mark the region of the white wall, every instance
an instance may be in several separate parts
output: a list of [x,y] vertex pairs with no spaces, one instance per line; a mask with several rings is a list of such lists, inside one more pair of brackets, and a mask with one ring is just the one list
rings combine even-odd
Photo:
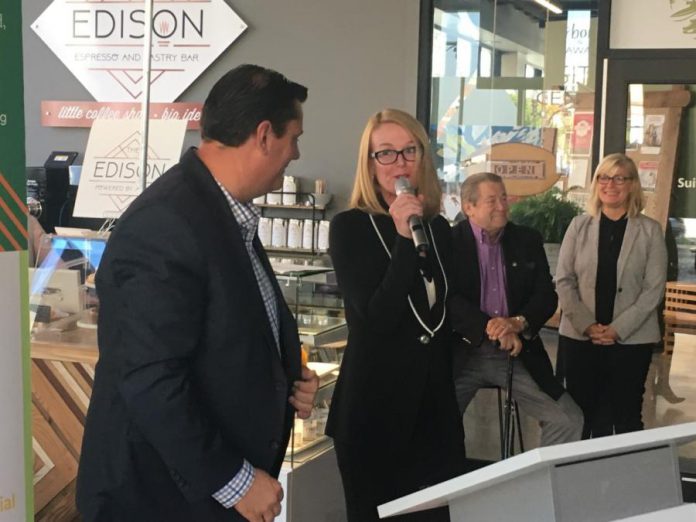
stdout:
[[[229,69],[241,63],[255,63],[276,69],[309,88],[309,97],[305,107],[305,133],[300,142],[302,158],[289,167],[288,174],[308,178],[324,178],[328,180],[328,190],[337,196],[336,206],[343,206],[351,188],[360,133],[369,115],[386,106],[397,107],[415,113],[416,102],[419,13],[419,0],[226,0],[250,27],[177,101],[202,102],[215,81]],[[74,150],[84,153],[88,131],[84,129],[44,128],[40,126],[40,101],[45,100],[92,100],[89,94],[29,27],[52,0],[23,0],[26,134],[27,165],[42,165],[52,150]],[[196,144],[198,140],[195,132],[187,132],[186,145]]]

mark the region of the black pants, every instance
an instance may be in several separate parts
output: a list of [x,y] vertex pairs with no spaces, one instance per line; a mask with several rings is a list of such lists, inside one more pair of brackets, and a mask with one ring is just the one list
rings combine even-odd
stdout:
[[641,411],[646,378],[652,356],[653,344],[599,346],[587,341],[581,341],[559,336],[559,348],[562,344],[565,355],[566,388],[583,412],[585,420],[583,431],[583,438],[597,437],[642,430],[643,426]]
[[[385,448],[386,455],[377,455],[375,452],[335,440],[334,444],[345,496],[348,522],[380,522],[377,510],[379,505],[460,474],[459,470],[446,473],[453,463],[444,459],[438,462],[424,462],[417,452],[411,455],[404,454],[399,459]],[[448,507],[401,516],[389,518],[390,521],[407,522],[450,522]],[[425,471],[418,477],[418,471]]]
[[[403,433],[393,433],[393,437],[381,436],[369,438],[360,444],[351,443],[351,440],[334,440],[336,454],[343,485],[349,522],[379,522],[377,506],[424,488],[463,474],[466,469],[464,438],[461,418],[457,408],[452,382],[437,372],[430,372],[420,407],[414,407],[415,422],[413,432],[406,438]],[[449,522],[448,507],[387,519],[396,522]]]

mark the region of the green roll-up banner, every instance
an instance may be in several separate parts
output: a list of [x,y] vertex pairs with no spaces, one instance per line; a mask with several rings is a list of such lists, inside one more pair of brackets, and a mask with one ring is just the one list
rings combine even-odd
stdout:
[[0,296],[0,395],[2,407],[0,411],[0,522],[33,520],[32,473],[33,456],[31,438],[27,269],[27,240],[23,86],[21,0],[0,0]]

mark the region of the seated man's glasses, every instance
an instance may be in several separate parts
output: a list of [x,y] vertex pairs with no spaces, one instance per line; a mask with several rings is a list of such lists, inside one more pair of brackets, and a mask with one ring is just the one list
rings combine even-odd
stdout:
[[612,181],[617,185],[623,185],[627,181],[634,178],[631,176],[623,176],[619,175],[611,176],[605,174],[597,175],[597,180],[599,184],[603,185],[607,185]]
[[419,154],[419,148],[416,146],[410,146],[400,150],[386,149],[375,152],[369,154],[369,157],[375,159],[379,164],[386,165],[394,164],[398,159],[399,155],[402,155],[405,161],[412,162],[416,160]]

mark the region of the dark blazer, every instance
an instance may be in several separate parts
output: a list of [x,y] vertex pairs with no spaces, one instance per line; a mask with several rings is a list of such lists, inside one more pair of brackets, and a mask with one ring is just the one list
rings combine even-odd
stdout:
[[[538,333],[540,329],[556,310],[558,299],[555,292],[540,234],[535,230],[509,222],[506,226],[501,240],[506,272],[508,312],[510,316],[523,315],[529,323],[528,339],[522,335],[523,350],[519,356],[532,377],[547,394],[556,400],[565,392],[554,378],[552,365]],[[478,253],[474,235],[468,220],[464,220],[453,228],[453,254],[451,274],[452,290],[448,302],[451,324],[467,345],[480,346],[485,337],[485,329],[490,317],[480,309],[481,287]]]
[[100,300],[98,341],[100,355],[85,430],[78,480],[77,501],[85,520],[160,520],[175,521],[244,520],[234,509],[226,510],[210,496],[234,477],[244,460],[274,475],[278,474],[289,435],[293,412],[288,402],[293,381],[300,378],[300,353],[296,324],[284,301],[260,242],[255,238],[255,246],[278,296],[281,350],[279,354],[241,233],[225,197],[193,148],[182,157],[181,162],[152,184],[125,212],[111,236],[97,274],[97,289]]
[[[409,295],[417,312],[431,331],[438,324],[444,311],[445,279],[437,262],[431,255],[437,298],[436,304],[430,310],[413,242],[397,234],[392,218],[387,215],[374,215],[375,221],[391,254],[389,258],[365,211],[354,209],[335,215],[330,228],[330,251],[338,283],[344,297],[346,318],[349,329],[348,342],[332,402],[327,428],[328,434],[344,443],[365,447],[378,444],[388,445],[392,451],[403,450],[411,439],[424,395],[433,391],[425,388],[432,375],[442,391],[437,391],[442,411],[451,412],[451,423],[433,428],[433,435],[441,438],[444,446],[449,439],[461,443],[463,437],[451,377],[451,331],[446,320],[428,345],[423,345],[419,340],[426,332],[414,315],[408,302]],[[440,216],[431,221],[432,232],[444,266],[449,265],[450,232],[448,223]]]

